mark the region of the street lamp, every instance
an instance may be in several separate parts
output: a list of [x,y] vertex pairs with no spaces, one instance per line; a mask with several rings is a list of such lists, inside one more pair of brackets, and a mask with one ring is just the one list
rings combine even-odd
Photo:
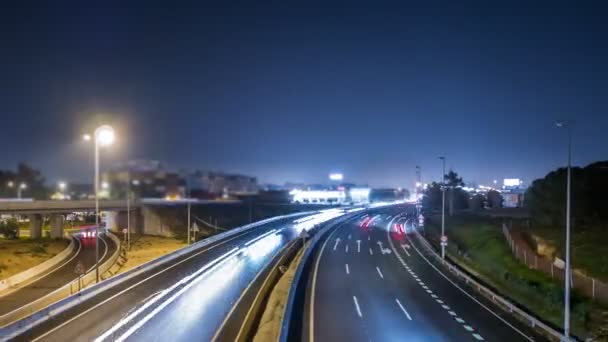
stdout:
[[448,241],[444,241],[446,237],[445,234],[445,185],[446,187],[445,180],[445,164],[446,158],[442,156],[438,158],[442,161],[442,183],[441,187],[442,193],[442,206],[441,241],[441,251],[442,259],[445,259],[445,249],[447,242]]
[[566,237],[565,268],[564,287],[565,285],[564,298],[564,335],[567,341],[569,339],[570,325],[570,292],[571,282],[570,247],[571,213],[571,156],[572,134],[572,125],[568,122],[557,122],[556,125],[559,128],[565,128],[567,131],[568,140],[567,153],[567,183],[566,212]]
[[[103,125],[94,130],[94,181],[95,203],[96,248],[95,257],[96,261],[95,264],[96,282],[99,282],[99,218],[99,153],[99,148],[111,145],[114,141],[115,137],[114,129],[108,125]],[[90,141],[92,135],[86,134],[82,136],[85,141]]]
[[22,191],[28,188],[26,183],[21,183],[17,189],[17,193],[18,199],[21,199],[22,197]]

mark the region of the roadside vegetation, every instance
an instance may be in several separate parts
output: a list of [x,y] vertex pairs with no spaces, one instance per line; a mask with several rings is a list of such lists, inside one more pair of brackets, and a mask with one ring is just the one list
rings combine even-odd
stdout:
[[[563,287],[560,281],[551,278],[543,273],[530,269],[515,259],[500,229],[501,220],[471,215],[461,215],[447,218],[446,225],[450,239],[447,252],[451,258],[475,271],[482,280],[516,302],[521,304],[537,316],[542,318],[557,327],[561,327],[563,323]],[[572,299],[572,330],[577,336],[587,337],[593,334],[597,337],[605,322],[604,313],[607,309],[574,291]],[[426,226],[427,233],[433,243],[437,245],[440,234],[440,219],[435,216],[428,220]]]
[[[131,237],[131,249],[127,251],[126,258],[121,264],[117,265],[117,269],[115,273],[122,273],[157,258],[187,246],[184,240],[169,237],[165,237],[133,234]],[[122,234],[116,234],[122,239]]]
[[50,239],[46,238],[33,240],[29,239],[20,239],[14,238],[8,239],[4,238],[0,238],[0,279],[4,279],[33,267],[53,257],[65,249],[68,245],[69,241],[65,239]]

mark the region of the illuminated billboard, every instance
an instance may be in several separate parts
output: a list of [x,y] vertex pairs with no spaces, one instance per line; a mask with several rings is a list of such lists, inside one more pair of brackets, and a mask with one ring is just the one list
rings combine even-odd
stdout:
[[343,174],[339,173],[332,173],[329,175],[329,179],[333,181],[342,181],[343,179]]
[[503,185],[506,187],[515,187],[520,185],[521,184],[521,180],[517,178],[514,178],[510,179],[504,179],[503,181]]

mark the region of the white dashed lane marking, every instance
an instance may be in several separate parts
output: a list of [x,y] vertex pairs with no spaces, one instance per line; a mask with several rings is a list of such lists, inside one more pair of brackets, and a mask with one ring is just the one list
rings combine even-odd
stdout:
[[346,274],[350,274],[349,270],[349,266],[350,265],[346,264],[345,265]]
[[356,311],[359,317],[362,317],[362,313],[356,296],[353,296],[354,306],[355,304]]
[[394,299],[396,300],[396,302],[402,311],[410,321],[411,320],[413,319],[411,317],[405,308],[403,306],[398,299]]
[[[466,322],[463,319],[459,318],[455,311],[454,311],[433,293],[430,289],[411,269],[405,262],[402,256],[396,251],[391,239],[390,240],[390,235],[386,234],[389,241],[390,246],[394,251],[396,256],[402,265],[407,271],[426,292],[430,294],[431,297],[435,299],[438,304],[442,306],[442,308],[446,310],[449,315],[453,317],[458,323],[462,324],[465,329],[470,332],[474,332],[474,328],[468,325],[463,324]],[[401,245],[401,247],[407,256],[411,256],[407,250],[411,247],[408,245]],[[484,340],[482,336],[477,333],[472,333],[474,338],[480,341]],[[407,316],[411,319],[397,298],[396,300],[398,304]],[[381,251],[382,251],[381,241],[377,243],[380,245]],[[380,270],[377,268],[379,274],[381,274]]]
[[376,267],[376,269],[379,275],[382,279],[384,279],[383,275],[380,269],[378,268],[380,267]]

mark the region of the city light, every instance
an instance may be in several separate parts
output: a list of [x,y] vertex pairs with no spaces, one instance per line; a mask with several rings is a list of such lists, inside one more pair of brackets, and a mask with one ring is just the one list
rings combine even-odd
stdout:
[[333,181],[342,181],[343,179],[343,174],[339,173],[332,173],[329,175],[329,179]]
[[91,135],[89,134],[84,134],[83,136],[83,140],[86,141],[90,141],[91,139]]
[[64,191],[65,190],[67,186],[66,182],[60,181],[58,184],[58,188],[62,191]]
[[100,146],[106,146],[111,145],[114,141],[115,137],[114,130],[111,126],[108,125],[104,125],[99,127],[95,130],[95,136],[97,141]]

